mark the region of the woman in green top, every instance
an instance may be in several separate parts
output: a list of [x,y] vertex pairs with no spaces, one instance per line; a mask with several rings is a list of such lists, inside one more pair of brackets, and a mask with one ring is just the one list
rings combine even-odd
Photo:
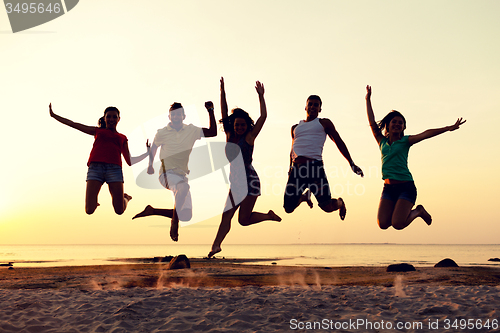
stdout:
[[380,148],[382,156],[382,177],[384,181],[384,187],[379,206],[377,219],[380,229],[387,229],[391,226],[399,230],[403,229],[419,216],[429,225],[433,222],[431,216],[422,205],[417,205],[415,209],[412,209],[415,203],[417,194],[413,179],[408,167],[407,159],[410,146],[425,139],[430,138],[448,131],[453,131],[459,128],[466,121],[460,118],[453,125],[435,129],[430,129],[416,135],[405,136],[406,121],[400,112],[393,110],[378,123],[376,123],[371,103],[371,86],[367,86],[366,102],[368,119],[374,136]]

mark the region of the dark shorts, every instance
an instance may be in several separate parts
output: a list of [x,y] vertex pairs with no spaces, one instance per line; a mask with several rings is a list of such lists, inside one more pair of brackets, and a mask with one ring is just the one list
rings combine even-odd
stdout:
[[289,171],[289,176],[285,190],[284,201],[284,207],[286,212],[292,212],[298,205],[301,197],[305,190],[309,189],[314,196],[315,196],[319,206],[322,207],[331,203],[331,194],[328,182],[322,161],[310,161],[300,164],[293,163]]
[[120,182],[124,183],[122,168],[121,166],[115,164],[96,162],[92,162],[89,166],[86,180],[96,180],[102,183],[106,182],[107,183]]
[[411,202],[415,205],[417,194],[417,190],[413,181],[397,184],[384,184],[383,193],[382,191],[381,199],[386,199],[391,201],[396,202],[400,199],[403,199]]

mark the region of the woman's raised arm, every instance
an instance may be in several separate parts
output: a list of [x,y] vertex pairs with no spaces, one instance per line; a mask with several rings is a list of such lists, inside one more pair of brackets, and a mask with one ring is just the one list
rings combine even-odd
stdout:
[[222,119],[227,118],[228,116],[228,107],[227,103],[225,90],[224,79],[225,78],[221,77],[220,82],[220,99],[221,109]]
[[260,81],[256,81],[256,86],[255,88],[257,92],[259,97],[260,109],[260,115],[256,122],[254,127],[252,131],[252,134],[253,138],[257,137],[257,136],[261,130],[266,120],[267,116],[267,109],[265,101],[264,94],[265,91],[264,86]]
[[92,126],[89,126],[74,122],[70,120],[60,116],[54,113],[51,106],[51,102],[49,105],[49,113],[51,117],[64,124],[70,127],[74,128],[87,134],[95,136],[96,132],[96,127]]
[[447,126],[440,128],[427,130],[419,134],[415,135],[410,135],[408,139],[409,139],[409,143],[412,145],[426,139],[439,135],[448,131],[453,131],[459,129],[460,126],[466,122],[467,121],[462,119],[464,118],[458,118],[454,125]]
[[367,92],[366,97],[366,104],[368,120],[373,134],[378,143],[379,143],[382,138],[383,137],[377,124],[375,120],[374,112],[373,111],[371,101],[371,86],[367,85],[366,88]]

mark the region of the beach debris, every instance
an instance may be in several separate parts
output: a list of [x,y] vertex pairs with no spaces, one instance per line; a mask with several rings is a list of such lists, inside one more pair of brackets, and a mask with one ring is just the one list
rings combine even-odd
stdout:
[[0,267],[9,267],[9,269],[13,266],[13,262],[8,262],[10,263],[4,263],[0,264]]
[[392,264],[387,267],[386,271],[389,272],[401,272],[416,271],[415,267],[413,265],[406,263],[401,263],[397,264]]
[[167,270],[179,269],[190,268],[190,262],[186,255],[182,254],[172,258],[167,267]]
[[445,258],[447,259],[444,259],[435,264],[434,267],[459,267],[459,265],[453,260],[449,258]]
[[487,261],[497,262],[500,262],[500,258],[491,258]]

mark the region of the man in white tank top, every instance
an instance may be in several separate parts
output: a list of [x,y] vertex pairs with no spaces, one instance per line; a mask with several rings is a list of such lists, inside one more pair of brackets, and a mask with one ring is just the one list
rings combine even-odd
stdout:
[[297,124],[292,126],[291,133],[292,137],[291,164],[289,172],[289,178],[285,189],[284,202],[284,208],[287,213],[291,213],[305,200],[312,209],[311,194],[314,194],[318,202],[319,207],[326,212],[331,212],[339,210],[340,219],[344,220],[346,213],[346,206],[342,198],[335,199],[331,197],[331,193],[323,166],[322,156],[323,148],[327,135],[335,143],[342,155],[346,158],[350,165],[353,172],[363,177],[363,173],[361,169],[355,165],[345,144],[336,130],[330,119],[317,117],[321,111],[321,100],[319,96],[311,95],[307,100],[305,109],[307,114],[306,120],[302,120]]

